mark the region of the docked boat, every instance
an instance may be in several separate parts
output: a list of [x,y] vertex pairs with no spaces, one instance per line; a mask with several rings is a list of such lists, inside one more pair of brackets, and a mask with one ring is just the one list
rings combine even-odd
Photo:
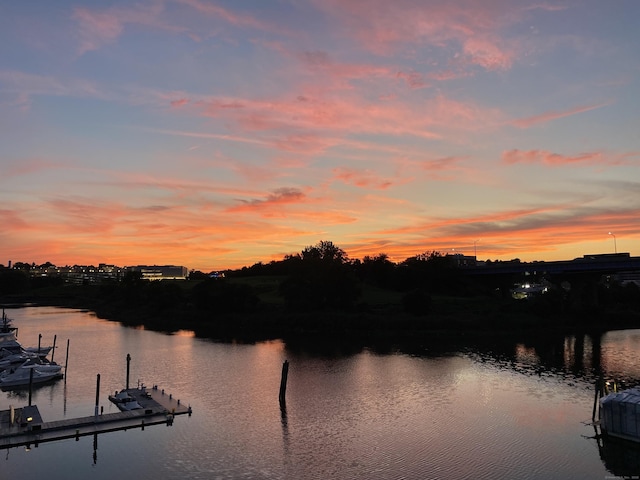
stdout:
[[599,423],[602,433],[614,437],[630,440],[636,442],[640,442],[640,386],[619,391],[615,391],[600,398]]
[[25,387],[31,384],[39,384],[62,378],[61,366],[56,364],[30,364],[26,363],[15,368],[11,368],[0,373],[0,388],[6,388]]
[[32,354],[27,352],[13,353],[6,351],[0,350],[0,370],[3,370],[23,364],[27,361],[32,359],[42,361],[43,359],[36,354]]
[[2,316],[2,320],[0,323],[0,360],[12,355],[19,355],[24,353],[37,355],[42,358],[46,358],[53,348],[52,346],[23,347],[17,339],[17,327],[12,327],[12,321],[8,318],[3,309]]
[[116,405],[121,411],[127,411],[139,409],[143,408],[137,401],[134,397],[132,397],[127,391],[123,390],[120,392],[115,394],[108,397],[110,401]]

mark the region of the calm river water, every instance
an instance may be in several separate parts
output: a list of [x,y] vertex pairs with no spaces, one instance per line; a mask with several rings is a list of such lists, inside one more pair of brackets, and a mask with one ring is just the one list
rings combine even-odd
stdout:
[[[378,353],[367,349],[345,354],[309,353],[276,341],[249,345],[220,343],[196,338],[188,331],[171,335],[125,327],[77,310],[41,307],[6,310],[18,328],[18,338],[24,346],[37,345],[39,333],[43,344],[50,344],[57,334],[55,360],[64,364],[67,338],[70,342],[67,380],[36,389],[32,398],[46,421],[94,414],[96,374],[101,374],[100,404],[106,412],[117,411],[106,395],[125,386],[127,353],[131,354],[131,383],[157,384],[193,407],[193,416],[178,416],[171,427],[160,425],[98,435],[96,446],[92,436],[0,451],[2,478],[91,479],[134,478],[138,480],[166,478],[207,479],[606,479],[623,472],[616,458],[634,462],[636,450],[605,449],[592,437],[595,429],[587,424],[592,414],[595,372],[635,382],[640,379],[640,331],[610,332],[599,339],[566,337],[527,345],[516,343],[434,351],[427,347],[407,353],[397,351]],[[286,416],[281,413],[277,399],[283,360],[290,360]],[[0,409],[26,405],[27,393],[0,392]]]

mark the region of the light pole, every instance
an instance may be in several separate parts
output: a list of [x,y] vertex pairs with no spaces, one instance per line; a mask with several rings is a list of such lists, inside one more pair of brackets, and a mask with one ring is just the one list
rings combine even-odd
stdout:
[[477,244],[478,240],[474,240],[473,245],[474,243],[474,256],[476,259],[477,261]]
[[608,232],[608,234],[612,236],[614,241],[614,251],[616,255],[617,253],[617,249],[616,236],[612,232]]

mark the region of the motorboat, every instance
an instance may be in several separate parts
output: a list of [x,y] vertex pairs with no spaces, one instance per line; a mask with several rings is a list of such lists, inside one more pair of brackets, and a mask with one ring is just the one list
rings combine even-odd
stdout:
[[127,411],[139,409],[143,408],[137,401],[134,397],[129,394],[126,390],[122,390],[114,395],[111,395],[107,398],[113,403],[122,411]]
[[23,364],[14,368],[13,367],[0,373],[0,388],[24,387],[30,384],[38,384],[62,378],[63,374],[61,372],[62,366],[55,364],[29,364],[30,359]]
[[3,370],[20,365],[27,361],[31,359],[37,359],[41,361],[43,360],[35,354],[33,354],[26,352],[12,353],[8,351],[0,351],[0,370]]
[[38,355],[39,357],[44,358],[50,353],[54,346],[51,346],[23,347],[17,339],[17,328],[11,326],[11,322],[3,311],[2,317],[2,321],[0,324],[0,359],[4,359],[8,356],[25,353]]

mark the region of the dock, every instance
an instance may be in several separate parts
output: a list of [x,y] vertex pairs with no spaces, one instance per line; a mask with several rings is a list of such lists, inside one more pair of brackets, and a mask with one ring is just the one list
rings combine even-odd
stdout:
[[145,426],[161,424],[171,425],[175,415],[187,414],[190,416],[192,412],[191,407],[183,403],[178,399],[155,386],[150,389],[144,387],[124,390],[139,403],[143,408],[134,410],[103,414],[97,414],[97,405],[95,415],[77,418],[44,422],[36,406],[27,406],[10,410],[0,411],[0,449],[7,449],[15,447],[65,439],[135,428],[144,428]]

